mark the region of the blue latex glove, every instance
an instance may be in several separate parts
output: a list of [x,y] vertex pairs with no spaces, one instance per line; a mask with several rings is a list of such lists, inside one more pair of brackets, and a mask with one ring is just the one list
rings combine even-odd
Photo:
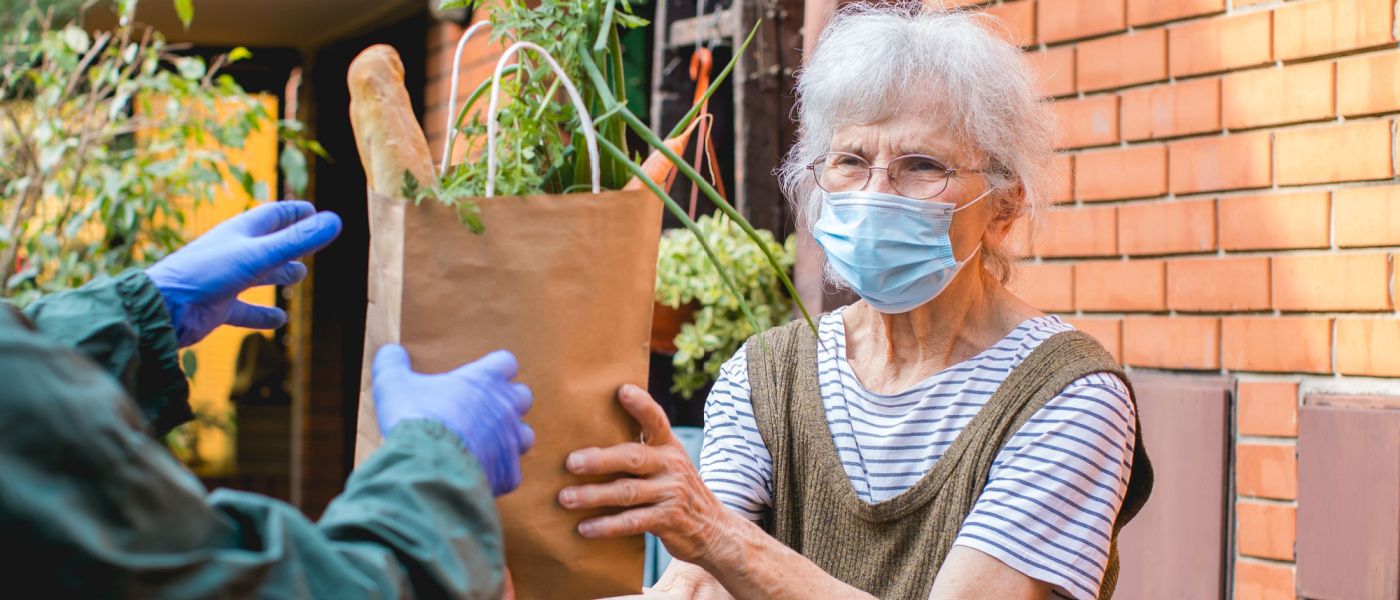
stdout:
[[422,374],[412,371],[408,352],[400,345],[385,345],[377,352],[373,366],[373,393],[381,436],[388,437],[397,424],[407,420],[427,419],[439,422],[460,439],[481,465],[495,495],[500,496],[516,488],[522,479],[519,457],[534,445],[534,431],[520,419],[530,408],[533,394],[525,384],[511,382],[519,370],[515,357],[507,351],[495,351],[476,361],[442,374]]
[[274,329],[286,323],[286,314],[280,308],[247,304],[236,299],[237,295],[250,287],[266,285],[294,285],[306,276],[307,268],[296,259],[325,247],[339,235],[342,225],[339,216],[328,212],[317,213],[311,203],[303,201],[284,201],[264,204],[221,223],[202,236],[149,268],[146,273],[161,293],[174,323],[181,347],[195,344],[217,327],[224,324],[257,329]]

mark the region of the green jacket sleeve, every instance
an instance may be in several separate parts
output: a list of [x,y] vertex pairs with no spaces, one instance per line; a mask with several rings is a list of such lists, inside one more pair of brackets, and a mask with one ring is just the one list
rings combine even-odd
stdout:
[[260,597],[297,598],[498,597],[503,582],[502,533],[485,476],[457,439],[438,424],[424,421],[404,422],[350,478],[345,493],[331,504],[318,524],[311,522],[289,505],[257,495],[220,490],[211,494],[143,430],[143,418],[109,374],[68,346],[37,333],[16,311],[0,308],[0,379],[7,383],[0,400],[0,537],[11,551],[0,568],[16,597]]
[[98,279],[78,289],[48,295],[26,308],[24,313],[41,334],[84,355],[122,383],[130,397],[135,399],[145,421],[157,438],[193,417],[188,401],[189,391],[187,380],[179,365],[179,347],[173,324],[159,292],[142,270],[129,270],[116,277]]

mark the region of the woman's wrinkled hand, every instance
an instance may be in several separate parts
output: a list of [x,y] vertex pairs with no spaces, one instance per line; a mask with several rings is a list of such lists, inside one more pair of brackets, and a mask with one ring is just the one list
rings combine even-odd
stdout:
[[584,520],[577,526],[580,534],[589,538],[617,537],[651,532],[659,538],[674,557],[690,563],[704,564],[708,556],[720,548],[730,520],[735,518],[704,484],[681,443],[673,434],[664,411],[643,389],[628,384],[619,390],[619,403],[642,425],[642,443],[626,443],[604,448],[586,448],[571,453],[566,460],[566,468],[577,475],[625,475],[608,483],[575,486],[562,489],[557,498],[563,507],[578,510],[620,506],[627,509],[617,514]]

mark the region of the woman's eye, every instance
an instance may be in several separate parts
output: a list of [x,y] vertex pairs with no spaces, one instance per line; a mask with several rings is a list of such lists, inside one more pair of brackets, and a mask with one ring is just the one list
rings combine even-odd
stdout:
[[857,166],[861,165],[863,161],[856,157],[852,156],[837,156],[832,159],[832,164],[836,166],[850,167],[851,166]]
[[942,164],[932,159],[916,157],[904,158],[905,167],[908,171],[916,173],[922,173],[943,172],[947,169]]

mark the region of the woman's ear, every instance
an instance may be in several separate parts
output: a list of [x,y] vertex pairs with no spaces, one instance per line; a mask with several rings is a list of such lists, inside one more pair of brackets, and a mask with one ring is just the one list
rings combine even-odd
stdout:
[[1018,183],[1001,193],[992,205],[996,211],[987,225],[984,233],[983,244],[990,247],[999,248],[1010,233],[1016,220],[1024,213],[1025,201],[1024,189]]

